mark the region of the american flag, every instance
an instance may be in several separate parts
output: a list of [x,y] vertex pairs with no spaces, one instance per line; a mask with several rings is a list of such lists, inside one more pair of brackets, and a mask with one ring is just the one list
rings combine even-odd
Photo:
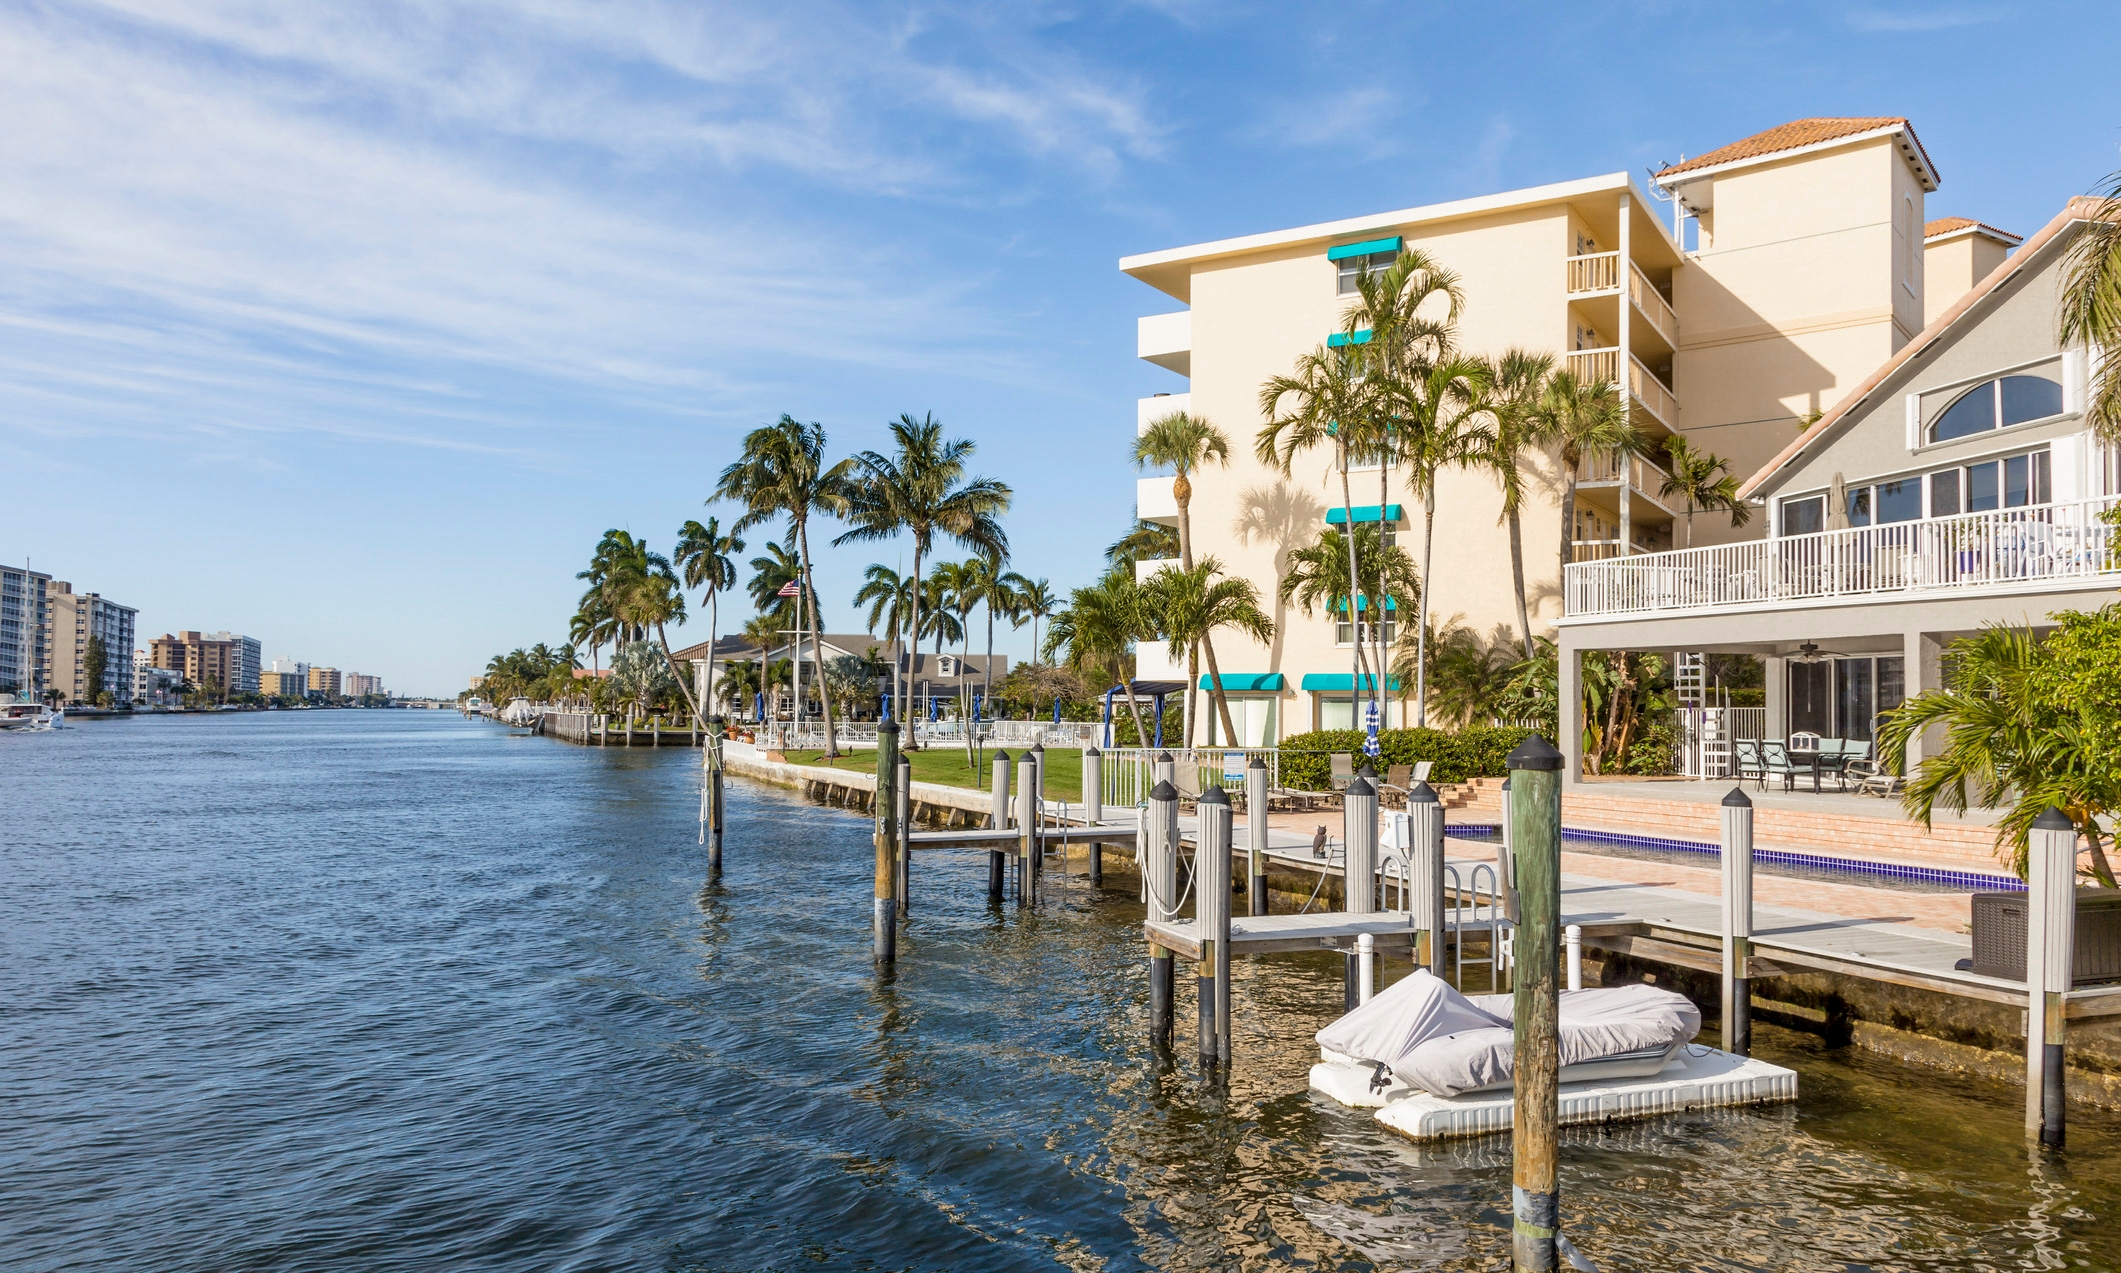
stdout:
[[781,597],[794,597],[798,595],[799,589],[797,580],[789,580],[779,589],[777,595]]

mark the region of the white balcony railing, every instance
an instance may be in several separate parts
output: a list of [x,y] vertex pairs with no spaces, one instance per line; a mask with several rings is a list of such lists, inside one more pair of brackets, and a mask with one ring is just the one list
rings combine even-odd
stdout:
[[1635,307],[1674,351],[1678,346],[1678,324],[1672,308],[1640,268],[1630,262],[1629,295]]
[[1601,383],[1619,384],[1619,351],[1617,347],[1570,351],[1564,357],[1568,370],[1580,381],[1596,384]]
[[1666,471],[1653,462],[1640,456],[1619,457],[1609,454],[1587,454],[1580,459],[1576,475],[1579,484],[1624,482],[1661,504],[1661,492],[1669,477]]
[[1629,357],[1629,389],[1633,396],[1668,429],[1676,430],[1677,420],[1676,396],[1631,353]]
[[1567,257],[1567,293],[1573,295],[1616,291],[1619,284],[1619,253],[1615,251]]
[[2121,505],[2121,497],[2111,497],[1841,530],[1571,564],[1564,570],[1565,619],[1758,611],[1805,603],[1822,604],[1865,599],[1887,600],[1969,591],[2017,592],[2090,585],[2121,578],[2121,532],[2105,515]]

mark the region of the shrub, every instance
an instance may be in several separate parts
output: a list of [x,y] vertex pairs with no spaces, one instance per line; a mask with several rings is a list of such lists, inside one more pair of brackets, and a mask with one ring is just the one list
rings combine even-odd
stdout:
[[[1534,731],[1516,727],[1474,727],[1455,733],[1425,728],[1386,729],[1379,732],[1380,756],[1376,764],[1382,774],[1388,765],[1432,762],[1430,781],[1453,783],[1481,776],[1502,776],[1506,755]],[[1323,790],[1331,786],[1331,752],[1360,753],[1366,735],[1358,730],[1325,730],[1291,736],[1281,743],[1281,783],[1285,788]]]

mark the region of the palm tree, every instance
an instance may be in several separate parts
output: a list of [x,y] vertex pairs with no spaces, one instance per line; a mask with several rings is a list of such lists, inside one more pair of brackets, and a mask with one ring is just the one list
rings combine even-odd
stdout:
[[1521,510],[1524,488],[1524,468],[1529,455],[1540,448],[1538,441],[1544,431],[1542,404],[1554,357],[1513,348],[1489,365],[1486,377],[1489,428],[1484,432],[1485,446],[1478,460],[1496,480],[1502,493],[1502,517],[1508,529],[1515,603],[1523,658],[1532,658],[1534,637],[1530,626],[1521,529]]
[[[1432,570],[1438,478],[1444,469],[1474,463],[1489,448],[1487,415],[1488,365],[1477,357],[1449,356],[1416,368],[1391,383],[1399,426],[1394,432],[1392,451],[1408,470],[1407,479],[1424,507],[1423,555],[1420,576],[1426,586],[1434,583]],[[1426,654],[1418,654],[1415,699],[1417,728],[1427,725]],[[1424,587],[1417,615],[1417,649],[1425,652],[1430,587]]]
[[757,613],[775,623],[785,632],[795,629],[798,613],[796,596],[781,591],[793,582],[799,585],[800,563],[796,555],[777,543],[767,541],[762,546],[762,555],[751,559],[752,575],[746,589]]
[[1686,546],[1691,548],[1691,520],[1696,510],[1727,512],[1733,529],[1744,526],[1750,519],[1751,508],[1737,496],[1738,480],[1728,472],[1727,462],[1710,452],[1694,449],[1683,435],[1674,435],[1665,441],[1670,471],[1660,487],[1660,496],[1684,498],[1686,505]]
[[[1499,624],[1492,640],[1486,640],[1454,618],[1431,637],[1426,650],[1431,665],[1429,675],[1438,716],[1459,729],[1478,724],[1483,716],[1493,715],[1523,661],[1507,627]],[[1409,678],[1411,659],[1420,656],[1420,649],[1403,643],[1395,671],[1404,679]]]
[[1019,586],[1017,597],[1018,626],[1025,620],[1033,625],[1033,649],[1035,658],[1040,650],[1040,622],[1055,612],[1059,602],[1045,578],[1034,581],[1027,580]]
[[[1291,375],[1271,377],[1262,387],[1259,398],[1260,411],[1267,421],[1256,434],[1255,451],[1260,464],[1276,469],[1286,478],[1292,476],[1294,456],[1318,447],[1331,446],[1340,476],[1344,525],[1354,526],[1349,471],[1350,457],[1382,452],[1382,433],[1370,427],[1376,418],[1376,385],[1367,382],[1361,364],[1330,347],[1321,346],[1299,358]],[[1359,630],[1351,658],[1356,696],[1359,702],[1363,653]],[[1342,540],[1348,555],[1346,579],[1359,579],[1355,536]]]
[[[2090,715],[2081,693],[2058,694],[2048,649],[2029,627],[1994,625],[1953,643],[1945,658],[1947,686],[1916,695],[1885,717],[1879,732],[1881,758],[1894,769],[1905,769],[1908,745],[1932,729],[1943,730],[1944,746],[1935,754],[1924,758],[1909,777],[1901,802],[1926,827],[1937,804],[1961,812],[1973,801],[1986,808],[2012,805],[1997,827],[1997,846],[2022,878],[2027,874],[2029,828],[2036,817],[2050,805],[2062,809],[2089,845],[2093,875],[2108,888],[2117,884],[2101,843],[2099,816],[2121,805],[2110,749],[2099,742],[2102,730],[2084,728]],[[2093,675],[2111,676],[2111,654]],[[2064,615],[2065,623],[2102,618]]]
[[2108,443],[2121,438],[2121,358],[2114,351],[2121,350],[2121,172],[2107,177],[2103,193],[2086,215],[2087,223],[2069,248],[2058,324],[2062,343],[2107,351],[2098,362],[2095,383],[2090,386],[2085,409],[2086,422]]
[[[1368,677],[1371,665],[1360,638],[1361,615],[1374,600],[1379,618],[1374,621],[1381,629],[1387,603],[1416,600],[1422,589],[1410,556],[1399,545],[1384,546],[1382,524],[1365,524],[1353,527],[1354,553],[1348,552],[1348,533],[1339,527],[1327,527],[1312,544],[1290,550],[1279,594],[1283,602],[1293,601],[1306,617],[1322,606],[1331,616],[1347,612],[1352,629],[1357,632],[1357,678]],[[1351,558],[1360,562],[1364,573],[1351,588],[1347,567]],[[1380,675],[1375,687],[1381,695],[1390,688]],[[1384,671],[1381,658],[1377,670]]]
[[1043,651],[1048,657],[1065,650],[1061,664],[1086,681],[1120,685],[1141,746],[1147,747],[1151,735],[1145,731],[1138,700],[1133,689],[1128,648],[1150,634],[1144,622],[1142,596],[1131,566],[1114,566],[1094,585],[1073,590],[1067,606],[1054,612]]
[[[821,425],[814,422],[806,425],[785,414],[775,423],[754,430],[745,436],[742,457],[723,470],[713,497],[742,504],[747,511],[731,528],[732,534],[785,515],[790,519],[792,545],[798,552],[801,580],[799,591],[813,618],[818,614],[807,531],[812,515],[836,515],[847,509],[852,460],[829,465],[824,461],[825,435]],[[828,694],[822,693],[824,670],[822,644],[811,642],[819,689],[827,758],[839,756]]]
[[611,611],[621,624],[643,634],[653,628],[663,660],[696,718],[700,710],[684,677],[678,671],[667,640],[666,624],[671,621],[683,622],[686,612],[685,595],[667,559],[649,550],[645,542],[635,541],[635,551],[615,559],[604,588],[612,595]]
[[1131,568],[1138,562],[1173,559],[1178,556],[1179,546],[1176,528],[1159,523],[1141,520],[1137,517],[1131,530],[1107,547],[1105,555],[1108,566],[1124,564]]
[[997,618],[1014,619],[1019,605],[1019,587],[1027,582],[1020,574],[1002,569],[1006,558],[982,554],[965,562],[967,574],[962,581],[969,600],[985,608],[987,617],[986,632],[986,662],[983,672],[982,698],[991,702],[994,624]]
[[1541,441],[1559,447],[1563,488],[1560,537],[1560,560],[1563,570],[1573,559],[1575,497],[1579,469],[1585,456],[1616,458],[1638,454],[1645,444],[1617,387],[1612,382],[1584,380],[1565,368],[1550,375],[1540,409]]
[[681,572],[686,587],[704,588],[704,598],[710,606],[709,643],[707,682],[703,692],[703,708],[718,701],[714,692],[714,646],[718,639],[718,603],[720,594],[737,586],[737,571],[730,555],[744,552],[745,544],[742,539],[721,533],[718,518],[711,518],[703,525],[696,520],[689,520],[681,527],[673,563]]
[[[1205,557],[1192,568],[1165,566],[1143,584],[1144,610],[1152,615],[1173,659],[1207,642],[1216,628],[1232,627],[1264,645],[1273,639],[1274,625],[1260,609],[1257,589],[1248,580],[1221,576],[1220,562],[1214,557]],[[1215,692],[1225,733],[1224,746],[1235,746],[1239,741],[1218,677]]]
[[[894,649],[902,654],[918,642],[906,637],[913,604],[913,592],[910,580],[882,564],[873,564],[865,569],[864,583],[852,599],[857,609],[865,603],[869,605],[866,631],[876,636],[880,625],[887,629]],[[890,672],[894,696],[899,688],[894,667]],[[903,703],[899,712],[903,716]]]
[[767,716],[763,699],[764,691],[772,685],[769,676],[769,658],[771,651],[781,641],[781,634],[787,625],[783,620],[763,611],[747,621],[741,635],[758,651],[758,682],[760,696],[760,724],[765,725]]
[[[1008,509],[1013,494],[1008,486],[991,478],[965,478],[966,463],[977,448],[969,439],[944,440],[942,425],[930,413],[918,421],[904,414],[889,426],[896,447],[891,456],[868,450],[855,457],[859,475],[852,484],[846,516],[854,528],[835,539],[835,544],[888,539],[905,531],[913,545],[912,579],[922,579],[922,558],[932,550],[938,533],[974,553],[1006,554],[1009,543],[998,519]],[[915,590],[911,628],[919,636],[922,596]],[[910,697],[912,662],[909,657],[905,678]],[[917,749],[909,734],[907,747]]]
[[[1174,471],[1173,492],[1178,511],[1179,569],[1189,572],[1193,567],[1190,527],[1191,474],[1211,463],[1227,468],[1230,440],[1206,418],[1175,411],[1154,421],[1138,436],[1131,455],[1138,469],[1168,467]],[[1188,673],[1185,694],[1185,742],[1190,747],[1194,697],[1198,678],[1196,659],[1204,656],[1214,688],[1213,697],[1219,710],[1226,737],[1235,737],[1212,643],[1205,635],[1198,650],[1186,651]]]

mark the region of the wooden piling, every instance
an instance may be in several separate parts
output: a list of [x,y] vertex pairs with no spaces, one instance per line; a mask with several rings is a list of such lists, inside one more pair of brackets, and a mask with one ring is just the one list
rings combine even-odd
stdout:
[[1019,837],[1016,889],[1016,901],[1021,905],[1035,905],[1037,901],[1039,835],[1037,797],[1037,761],[1027,752],[1017,763],[1017,817]]
[[1411,925],[1416,931],[1414,963],[1442,976],[1447,923],[1444,893],[1444,810],[1433,788],[1425,782],[1417,782],[1408,794],[1406,804],[1410,836],[1408,848]]
[[2027,977],[2027,1130],[2044,1146],[2059,1148],[2064,1144],[2066,1117],[2064,996],[2073,984],[2074,925],[2076,901],[2076,829],[2068,816],[2052,806],[2036,817],[2029,831],[2029,867]]
[[873,931],[873,959],[884,967],[895,965],[898,891],[896,878],[899,841],[897,823],[898,727],[888,719],[879,725],[874,837],[875,877]]
[[1196,924],[1201,944],[1197,975],[1199,998],[1198,1052],[1203,1066],[1225,1065],[1229,1055],[1228,988],[1232,837],[1233,816],[1228,796],[1220,787],[1211,787],[1203,792],[1197,806],[1198,826],[1194,887]]
[[[1378,829],[1378,800],[1376,790],[1369,779],[1358,774],[1344,792],[1344,911],[1349,914],[1372,914],[1376,912]],[[1344,952],[1344,1010],[1351,1011],[1358,1005],[1359,981],[1356,951],[1349,949]]]
[[706,772],[708,827],[708,866],[711,874],[719,875],[722,870],[724,777],[719,735],[709,737],[703,756]]
[[652,746],[660,747],[660,717],[651,720]]
[[1740,1056],[1750,1056],[1750,966],[1754,919],[1753,896],[1753,849],[1754,807],[1742,788],[1734,787],[1721,801],[1722,975],[1721,979],[1722,1049]]
[[[1010,824],[1010,773],[1013,762],[1007,751],[998,751],[994,758],[992,768],[992,791],[989,830],[1007,830]],[[1006,868],[1006,855],[1002,849],[993,849],[989,851],[987,896],[990,903],[1000,903],[1003,899]]]
[[1506,757],[1512,787],[1505,814],[1510,824],[1521,910],[1516,936],[1513,1027],[1513,1269],[1525,1273],[1551,1273],[1556,1267],[1558,1224],[1558,943],[1560,914],[1559,875],[1561,753],[1535,733]]
[[[1143,846],[1143,872],[1149,920],[1163,923],[1175,917],[1177,878],[1177,792],[1174,785],[1166,779],[1153,786],[1141,831]],[[1174,976],[1173,954],[1168,948],[1150,944],[1150,1009],[1152,1046],[1168,1050],[1172,1040]]]
[[1247,764],[1246,809],[1248,832],[1247,876],[1249,902],[1248,913],[1254,916],[1269,914],[1266,869],[1266,852],[1270,844],[1268,778],[1265,759],[1256,756]]

